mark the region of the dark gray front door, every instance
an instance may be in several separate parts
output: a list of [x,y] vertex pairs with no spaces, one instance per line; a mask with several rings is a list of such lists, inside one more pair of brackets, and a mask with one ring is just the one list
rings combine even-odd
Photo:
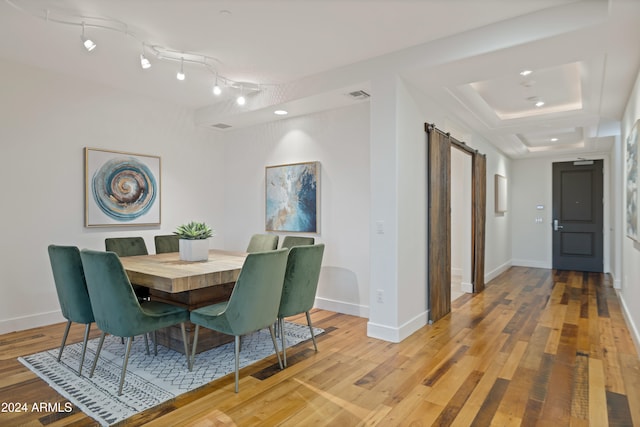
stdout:
[[584,161],[553,163],[553,268],[557,269],[596,272],[603,272],[603,161],[598,159],[593,161]]

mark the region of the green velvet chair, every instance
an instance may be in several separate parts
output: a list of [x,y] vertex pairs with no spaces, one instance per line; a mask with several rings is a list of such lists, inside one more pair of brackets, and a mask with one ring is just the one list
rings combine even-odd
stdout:
[[67,322],[57,360],[60,362],[72,322],[85,324],[85,330],[82,351],[78,371],[79,377],[82,372],[91,325],[95,321],[87,289],[84,272],[79,249],[74,246],[68,246],[48,245],[48,252],[61,311]]
[[321,267],[324,249],[324,244],[317,245],[297,246],[291,248],[289,252],[285,276],[281,300],[278,312],[278,319],[283,351],[283,363],[286,368],[286,343],[284,329],[284,318],[305,312],[314,347],[317,353],[317,345],[309,312],[314,304]]
[[119,238],[105,238],[105,247],[106,251],[115,252],[118,256],[122,257],[142,255],[148,255],[148,251],[144,239],[141,237],[123,237]]
[[179,324],[181,325],[186,361],[189,368],[189,352],[184,321],[189,321],[189,311],[184,308],[156,301],[147,301],[140,303],[133,291],[131,284],[118,256],[112,252],[93,251],[84,249],[80,253],[85,273],[87,286],[96,323],[102,332],[91,371],[90,377],[93,375],[106,334],[127,338],[126,346],[118,392],[121,396],[133,335],[145,335],[158,329]]
[[282,242],[281,248],[291,248],[295,246],[310,245],[314,245],[315,241],[314,237],[294,236],[285,236]]
[[155,249],[156,254],[176,252],[179,252],[179,236],[174,234],[172,235],[158,235],[154,237]]
[[288,250],[282,249],[278,250],[248,254],[231,295],[228,301],[203,307],[192,311],[190,317],[191,322],[196,324],[191,362],[194,363],[199,330],[200,326],[220,332],[235,337],[235,393],[239,391],[239,368],[240,336],[269,327],[275,351],[281,370],[282,366],[273,327],[277,319],[277,314],[281,296]]
[[254,234],[251,238],[248,246],[246,252],[250,253],[268,251],[277,249],[278,245],[278,235],[268,234]]
[[[141,237],[123,237],[119,238],[105,238],[105,247],[106,251],[115,252],[118,256],[123,257],[143,255],[148,255],[148,251],[144,239]],[[150,296],[149,288],[134,284],[133,286],[135,293],[139,300],[148,300]]]

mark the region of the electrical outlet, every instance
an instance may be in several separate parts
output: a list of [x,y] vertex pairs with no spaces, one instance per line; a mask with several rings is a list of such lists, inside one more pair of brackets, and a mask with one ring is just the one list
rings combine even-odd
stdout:
[[377,296],[377,302],[380,303],[384,303],[384,297],[383,299],[384,292],[382,291],[384,290],[378,289],[376,294]]

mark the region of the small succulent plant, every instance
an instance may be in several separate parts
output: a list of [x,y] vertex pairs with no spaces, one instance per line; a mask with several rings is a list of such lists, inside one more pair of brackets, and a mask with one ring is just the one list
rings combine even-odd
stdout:
[[198,222],[192,221],[188,223],[178,226],[174,234],[178,235],[180,239],[193,240],[198,240],[210,238],[214,235],[213,230],[207,225],[203,222]]

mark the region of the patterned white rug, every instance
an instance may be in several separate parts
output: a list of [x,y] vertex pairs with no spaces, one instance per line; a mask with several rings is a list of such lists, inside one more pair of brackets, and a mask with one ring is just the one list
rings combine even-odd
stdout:
[[[95,355],[98,339],[89,341],[81,378],[76,374],[81,354],[82,342],[66,346],[60,363],[57,362],[58,348],[17,359],[44,380],[55,390],[103,426],[108,426],[126,419],[139,412],[143,411],[228,374],[234,372],[234,346],[233,342],[196,355],[193,371],[188,372],[185,355],[158,345],[158,355],[154,356],[151,343],[151,355],[147,356],[142,337],[134,339],[129,361],[122,395],[117,397],[117,392],[125,348],[119,337],[107,336],[93,378],[88,377]],[[243,337],[240,355],[240,368],[245,367],[274,354],[273,346],[268,328]],[[285,335],[288,347],[311,338],[308,326],[286,322]],[[317,337],[323,329],[313,328]]]

